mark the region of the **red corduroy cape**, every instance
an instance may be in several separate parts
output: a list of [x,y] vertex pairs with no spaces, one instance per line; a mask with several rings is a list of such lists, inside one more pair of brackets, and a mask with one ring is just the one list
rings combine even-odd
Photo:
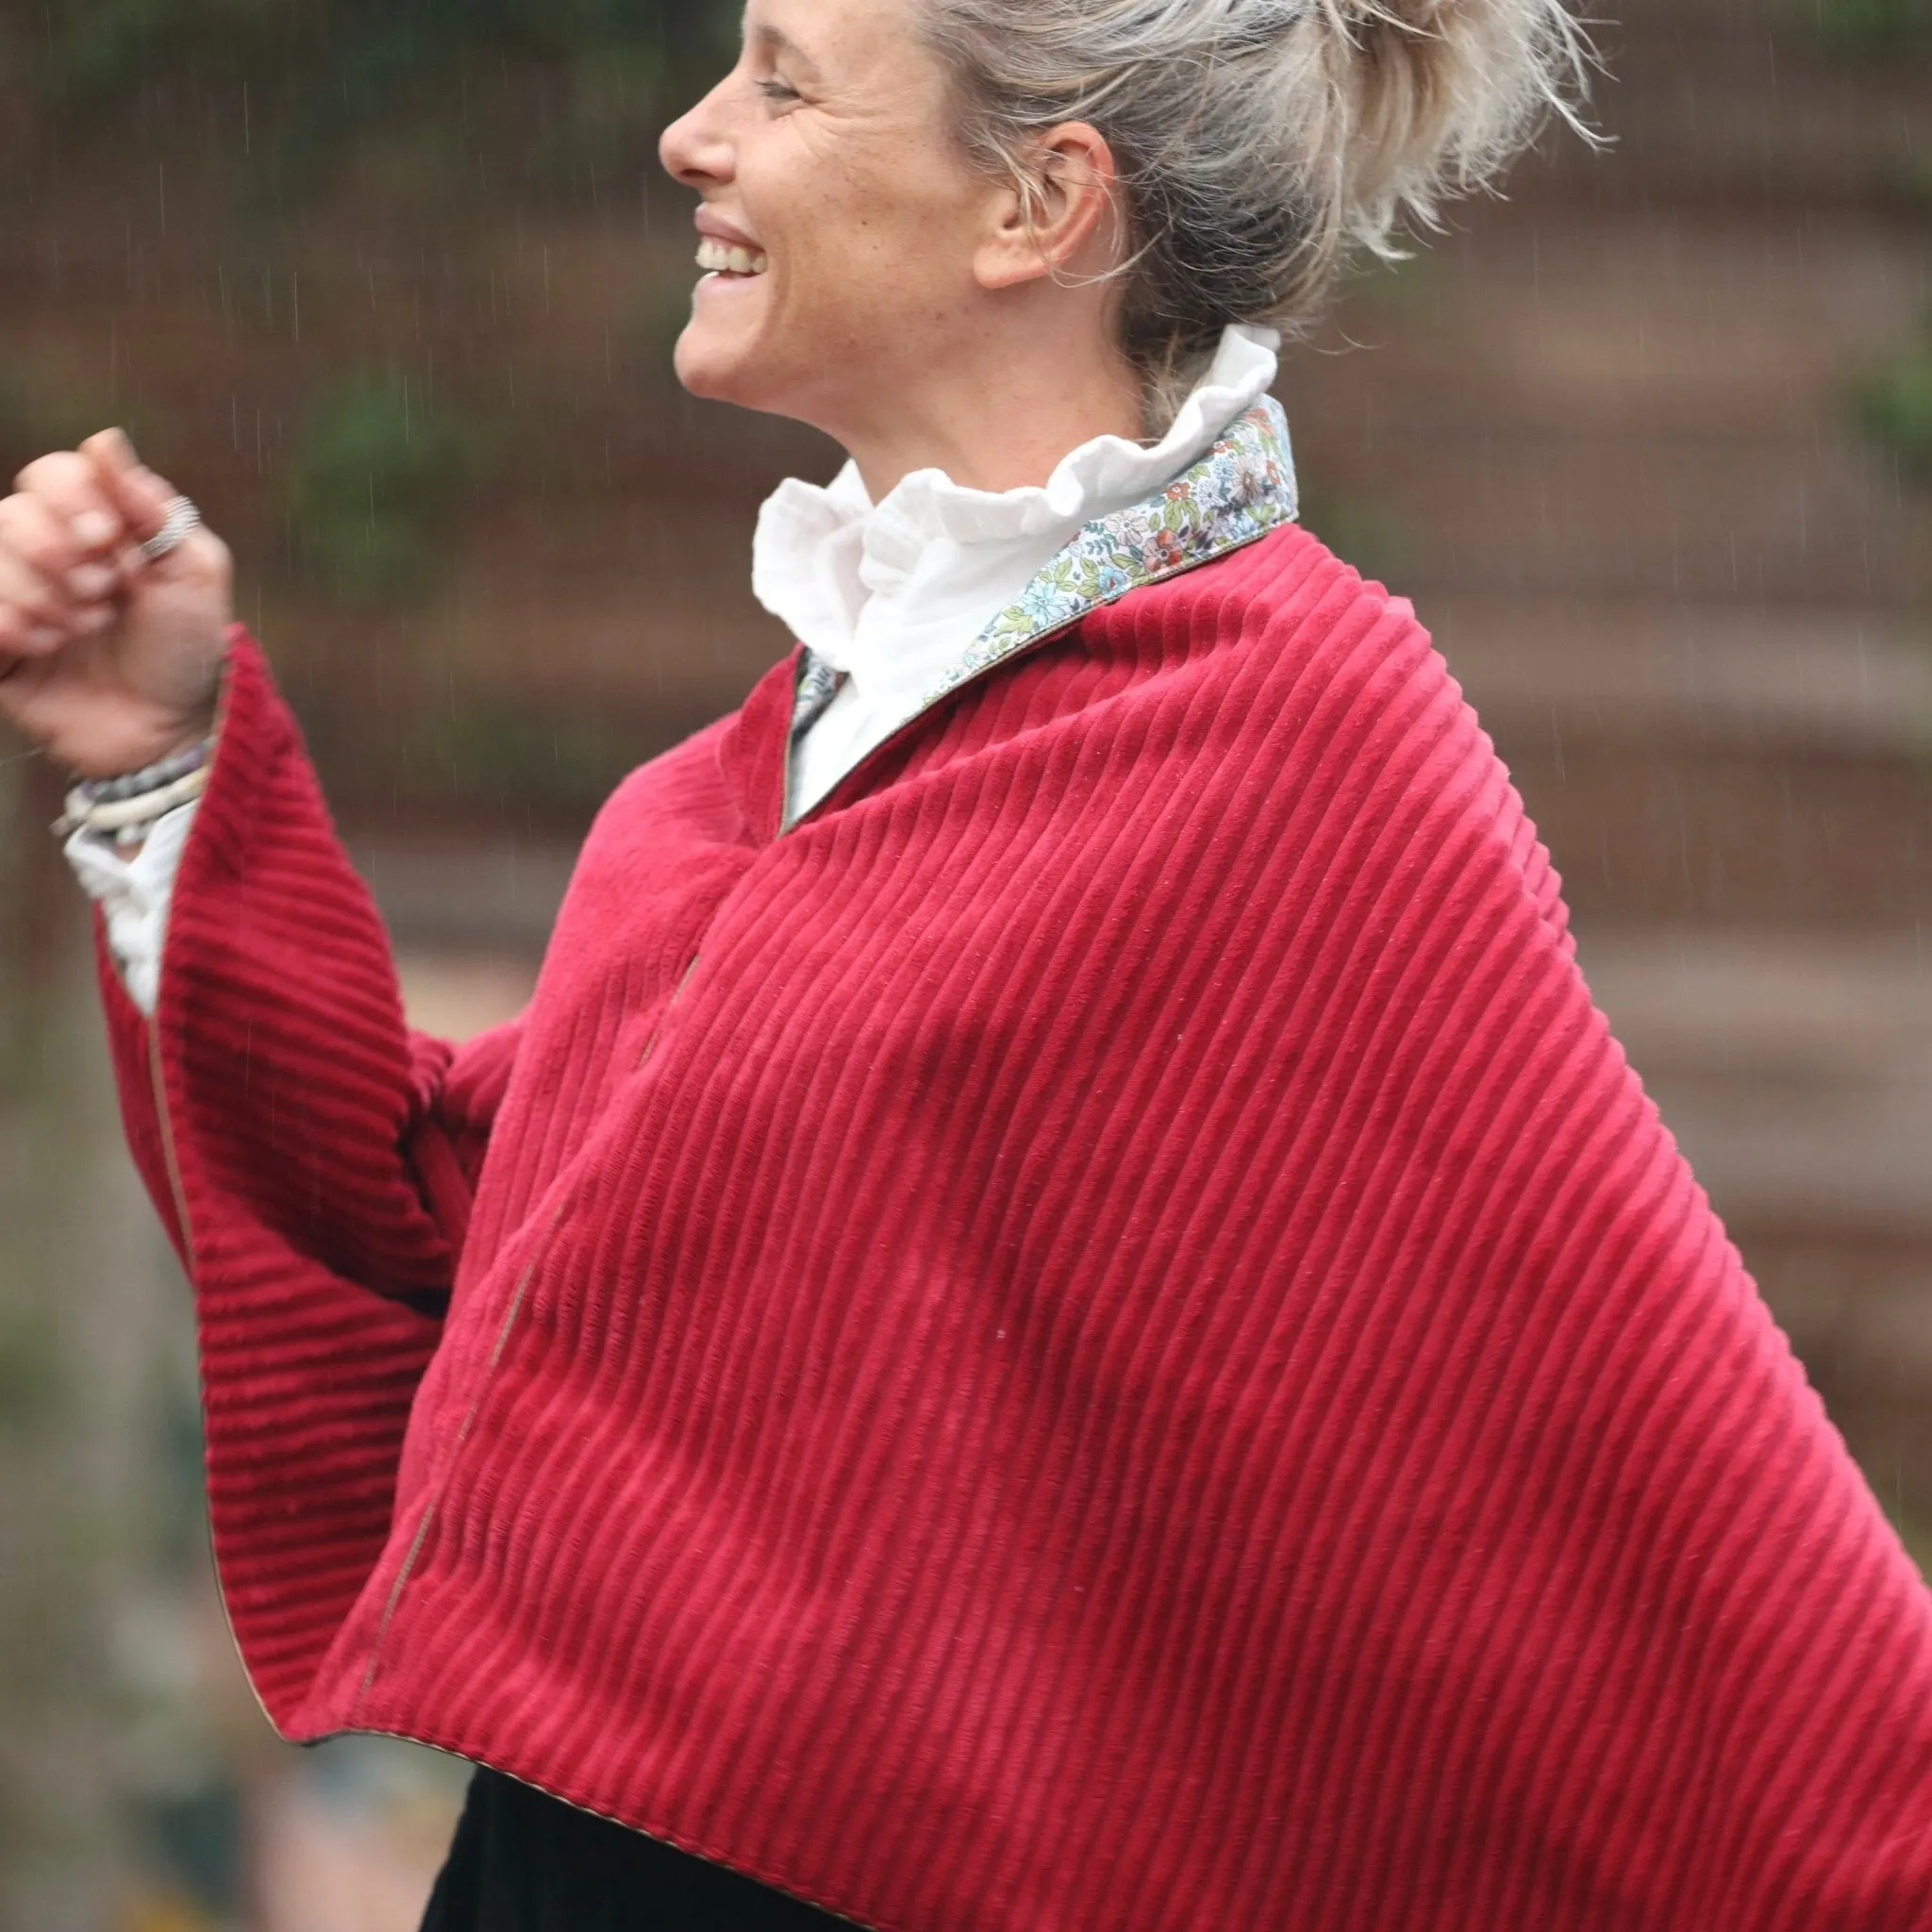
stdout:
[[741,711],[633,774],[597,821],[523,1020],[456,1052],[406,1032],[383,928],[336,841],[295,729],[252,645],[237,639],[219,759],[181,874],[154,1027],[105,979],[132,1146],[192,1268],[200,1313],[215,1545],[237,1640],[270,1716],[291,1737],[375,1729],[438,1743],[854,1918],[908,1932],[1750,1931],[1932,1926],[1932,1615],[1924,1591],[1585,990],[1552,871],[1490,745],[1411,613],[1291,528],[1107,609],[948,697],[791,831],[779,828],[795,666],[775,668]]

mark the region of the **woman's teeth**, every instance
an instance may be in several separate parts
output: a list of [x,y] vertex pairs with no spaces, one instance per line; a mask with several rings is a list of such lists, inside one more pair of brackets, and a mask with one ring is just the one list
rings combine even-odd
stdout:
[[728,244],[716,239],[706,238],[701,243],[696,259],[699,267],[708,272],[750,275],[762,275],[768,267],[768,257],[764,252]]

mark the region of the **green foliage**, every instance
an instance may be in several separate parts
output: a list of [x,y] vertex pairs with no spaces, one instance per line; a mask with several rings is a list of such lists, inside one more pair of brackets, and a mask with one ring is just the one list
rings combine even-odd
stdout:
[[1865,431],[1897,458],[1903,468],[1922,480],[1932,481],[1932,324],[1887,366],[1874,373],[1858,389],[1854,401]]
[[1915,143],[1904,135],[1889,143],[1877,171],[1878,186],[1885,200],[1917,215],[1932,214],[1932,147]]
[[[182,1888],[195,1913],[188,1924],[232,1923],[241,1902],[246,1860],[242,1807],[232,1778],[223,1772],[188,1788],[152,1796],[137,1806],[138,1822],[158,1866]],[[202,1913],[220,1915],[204,1920]]]
[[[162,93],[180,83],[202,94],[249,83],[266,175],[300,183],[350,134],[478,67],[504,59],[555,64],[576,77],[575,108],[552,137],[556,148],[579,134],[593,152],[606,140],[612,115],[621,111],[634,135],[689,94],[699,76],[715,74],[735,39],[738,9],[724,0],[62,0],[32,36],[41,62],[36,91],[58,105],[90,110],[137,90]],[[549,172],[568,175],[552,155]]]
[[63,19],[57,36],[51,42],[53,74],[62,92],[91,94],[114,87],[133,71],[142,53],[167,25],[168,0],[96,0],[96,4],[81,7]]
[[446,407],[429,408],[423,386],[405,375],[358,371],[337,379],[316,395],[303,417],[290,469],[286,494],[298,553],[323,591],[347,604],[367,606],[419,597],[433,587],[456,512],[471,498],[489,469],[495,441],[486,425]]
[[639,759],[636,723],[575,708],[535,708],[528,702],[485,699],[459,704],[427,718],[410,761],[415,771],[435,773],[450,797],[476,805],[513,805],[549,816],[585,817],[600,806]]
[[1303,487],[1298,522],[1368,579],[1389,582],[1401,576],[1407,545],[1399,521],[1387,509],[1366,498]]
[[1833,50],[1851,55],[1878,54],[1932,39],[1932,0],[1811,0],[1812,21],[1821,39]]
[[1907,1512],[1895,1496],[1889,1495],[1880,1472],[1868,1467],[1865,1473],[1891,1525],[1923,1576],[1932,1582],[1932,1532],[1925,1524]]
[[464,53],[479,49],[557,58],[644,51],[667,69],[714,61],[729,45],[737,13],[719,0],[66,0],[46,15],[45,41],[52,80],[68,92],[95,94],[180,69],[261,69],[271,60],[297,65],[307,77],[309,100],[346,99],[352,112],[381,104],[398,81],[448,65]]
[[1417,246],[1397,257],[1359,256],[1351,262],[1346,292],[1352,301],[1366,306],[1386,319],[1410,317],[1429,309],[1440,298],[1440,260]]
[[44,1420],[58,1405],[59,1359],[58,1341],[48,1319],[42,1313],[12,1314],[0,1324],[0,1430],[13,1435],[31,1429]]
[[0,475],[10,476],[26,463],[49,450],[71,447],[116,419],[132,434],[154,429],[152,409],[140,425],[125,408],[116,414],[104,391],[70,387],[56,381],[42,366],[0,341]]

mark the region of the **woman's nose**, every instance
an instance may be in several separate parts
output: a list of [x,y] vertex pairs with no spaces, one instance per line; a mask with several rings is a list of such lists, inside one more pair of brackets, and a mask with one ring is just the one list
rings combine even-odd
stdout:
[[660,139],[659,153],[662,165],[673,177],[688,187],[699,188],[732,178],[733,150],[725,132],[726,122],[722,100],[727,82],[722,82],[666,129]]

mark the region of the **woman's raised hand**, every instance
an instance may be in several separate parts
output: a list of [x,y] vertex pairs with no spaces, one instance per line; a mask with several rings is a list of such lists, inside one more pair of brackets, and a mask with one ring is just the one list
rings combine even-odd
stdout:
[[44,456],[20,474],[14,494],[0,501],[0,714],[63,765],[82,776],[109,776],[138,769],[198,741],[212,725],[231,608],[231,560],[226,545],[199,527],[165,557],[150,561],[140,545],[159,532],[174,489],[141,463],[125,435],[112,428],[89,439],[78,450]]

